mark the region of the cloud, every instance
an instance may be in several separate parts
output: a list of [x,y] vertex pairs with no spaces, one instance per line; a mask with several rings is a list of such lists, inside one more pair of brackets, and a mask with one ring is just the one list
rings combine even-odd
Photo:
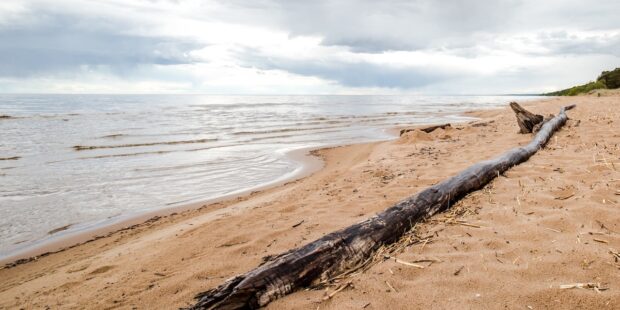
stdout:
[[6,25],[0,29],[0,76],[9,77],[24,77],[38,75],[70,74],[77,71],[104,70],[117,74],[126,74],[141,65],[175,65],[192,63],[191,51],[204,46],[184,39],[160,36],[143,36],[124,32],[132,26],[125,21],[111,18],[96,19],[91,16],[82,16],[39,9],[35,9],[27,12],[20,12],[25,23]]
[[546,47],[549,54],[559,55],[574,54],[604,54],[620,56],[620,31],[607,33],[569,33],[565,31],[557,31],[559,32],[539,33],[537,37],[540,45]]
[[110,92],[106,79],[120,92],[149,89],[153,86],[168,90],[178,86],[178,92],[246,93],[308,93],[405,92],[498,93],[541,90],[557,86],[566,87],[594,76],[602,70],[620,66],[620,22],[616,16],[620,8],[620,1],[602,0],[594,4],[576,0],[507,0],[503,1],[461,0],[434,1],[428,0],[403,0],[381,1],[363,0],[315,1],[264,0],[103,0],[24,0],[0,2],[0,92],[34,85],[38,88],[96,90],[100,82],[101,89]]
[[422,87],[440,81],[446,81],[457,76],[453,71],[451,75],[442,70],[434,69],[430,67],[405,65],[397,66],[392,64],[378,63],[356,59],[345,60],[335,57],[319,59],[312,61],[290,57],[272,56],[253,49],[247,49],[236,55],[241,61],[242,65],[263,70],[281,70],[299,75],[316,77],[337,83],[344,86],[357,87],[403,88],[402,89]]
[[[245,23],[258,23],[288,30],[292,36],[319,36],[323,38],[323,44],[349,47],[352,51],[369,52],[377,52],[393,50],[415,50],[441,46],[448,44],[462,44],[462,38],[478,31],[490,31],[502,26],[501,21],[507,18],[514,6],[513,1],[500,5],[494,2],[484,1],[395,1],[348,0],[336,1],[278,1],[238,1],[224,1],[235,14],[221,14],[222,18],[231,18],[234,22]],[[247,12],[246,16],[238,12]]]
[[[510,0],[506,1],[458,0],[437,1],[429,0],[412,0],[374,1],[370,0],[308,1],[268,0],[262,1],[237,0],[233,1],[220,1],[230,9],[222,11],[231,14],[219,14],[220,18],[235,22],[259,25],[270,25],[275,28],[288,30],[292,36],[317,36],[322,38],[322,44],[328,46],[344,46],[355,52],[378,53],[389,51],[437,50],[460,52],[473,49],[497,47],[494,41],[513,41],[524,34],[535,34],[562,31],[569,33],[615,31],[620,30],[617,14],[620,10],[620,3],[612,0],[599,1],[595,4],[576,0],[556,1]],[[572,44],[584,51],[590,51],[585,47],[590,41],[579,41]],[[555,42],[541,38],[536,42],[542,47]],[[604,53],[612,50],[593,48],[594,52]]]

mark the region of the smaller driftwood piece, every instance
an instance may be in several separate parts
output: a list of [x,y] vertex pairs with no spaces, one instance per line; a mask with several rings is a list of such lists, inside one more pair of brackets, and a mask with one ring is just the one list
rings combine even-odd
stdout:
[[[450,122],[445,124],[435,125],[428,127],[423,128],[419,128],[416,130],[424,131],[422,132],[430,133],[439,128],[444,129],[451,126]],[[401,129],[400,134],[400,136],[408,132],[415,131],[416,129],[417,128],[407,128],[405,129]]]
[[[234,277],[215,288],[198,294],[196,303],[189,309],[255,309],[266,305],[272,301],[294,291],[338,276],[363,264],[383,246],[396,242],[411,229],[416,222],[445,210],[470,192],[480,189],[492,180],[510,168],[527,160],[546,144],[554,133],[564,125],[567,119],[566,111],[575,106],[563,107],[558,115],[544,123],[529,144],[514,148],[497,157],[474,164],[456,175],[430,187],[402,201],[369,219],[326,235],[321,238],[300,247],[270,258],[263,264],[252,270]],[[530,130],[543,119],[521,108],[516,104],[510,106],[519,110],[517,116],[520,125],[527,124],[526,130]],[[539,120],[535,124],[532,119]]]
[[511,102],[510,105],[516,116],[517,122],[520,128],[520,133],[522,134],[533,133],[538,132],[544,123],[553,117],[551,114],[551,118],[545,118],[541,115],[535,114],[530,112],[517,103],[515,102]]

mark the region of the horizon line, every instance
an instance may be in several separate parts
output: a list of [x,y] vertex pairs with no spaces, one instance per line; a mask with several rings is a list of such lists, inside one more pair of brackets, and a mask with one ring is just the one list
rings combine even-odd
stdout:
[[220,93],[129,93],[131,92],[125,93],[121,92],[115,93],[99,93],[95,92],[91,93],[55,93],[35,92],[31,93],[25,92],[0,92],[0,95],[167,95],[165,96],[174,95],[184,95],[207,96],[544,96],[544,93],[500,93],[496,94],[492,93],[482,94],[465,94],[443,93],[431,93],[425,94],[421,93],[401,94],[343,94],[329,93],[307,94],[254,94],[246,93],[242,94]]

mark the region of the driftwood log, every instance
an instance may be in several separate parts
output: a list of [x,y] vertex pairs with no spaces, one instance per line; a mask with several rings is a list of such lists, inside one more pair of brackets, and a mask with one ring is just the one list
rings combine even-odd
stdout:
[[511,102],[510,105],[516,116],[518,124],[520,128],[520,133],[523,134],[535,132],[539,130],[544,121],[546,121],[542,115],[535,114],[528,111],[521,106],[515,102]]
[[564,125],[567,119],[565,112],[575,106],[563,107],[557,116],[545,123],[530,143],[525,146],[514,148],[495,158],[477,163],[445,181],[432,186],[402,201],[371,218],[325,236],[301,247],[274,257],[253,270],[230,279],[218,287],[196,295],[197,303],[189,309],[253,309],[261,307],[276,299],[303,287],[307,287],[327,279],[331,279],[361,264],[374,254],[381,246],[396,242],[418,221],[448,208],[470,192],[480,189],[493,179],[513,166],[525,161],[545,145],[556,131]]
[[[427,133],[430,133],[439,128],[444,129],[448,127],[452,127],[450,123],[445,123],[447,124],[436,125],[424,128],[421,128],[417,129]],[[407,128],[405,129],[401,129],[400,134],[400,136],[408,132],[414,131],[416,128]]]

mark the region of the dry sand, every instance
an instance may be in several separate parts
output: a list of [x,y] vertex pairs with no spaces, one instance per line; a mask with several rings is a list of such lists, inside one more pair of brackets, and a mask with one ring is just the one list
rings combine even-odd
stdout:
[[[616,309],[620,308],[620,261],[611,253],[620,250],[620,95],[606,94],[601,97],[554,98],[525,105],[536,113],[556,113],[563,104],[578,103],[577,108],[570,111],[568,124],[553,137],[548,146],[526,162],[512,169],[481,190],[466,197],[450,212],[440,214],[416,228],[419,236],[428,237],[427,241],[409,247],[396,256],[402,261],[437,260],[423,269],[415,268],[390,260],[379,263],[364,273],[351,279],[353,285],[324,302],[325,290],[299,291],[270,304],[270,309],[417,309],[474,308],[545,309],[549,308]],[[0,308],[140,308],[176,308],[191,304],[194,294],[215,287],[226,279],[254,268],[264,256],[280,253],[367,218],[400,200],[452,175],[478,161],[491,158],[513,147],[527,143],[532,136],[517,134],[518,129],[511,110],[503,109],[470,113],[483,119],[474,123],[486,126],[464,124],[431,133],[411,132],[397,140],[325,149],[315,152],[326,161],[326,167],[310,177],[236,199],[153,220],[37,260],[0,271]],[[598,282],[606,290],[584,289],[560,289],[561,284]],[[464,224],[455,224],[455,217]]]

